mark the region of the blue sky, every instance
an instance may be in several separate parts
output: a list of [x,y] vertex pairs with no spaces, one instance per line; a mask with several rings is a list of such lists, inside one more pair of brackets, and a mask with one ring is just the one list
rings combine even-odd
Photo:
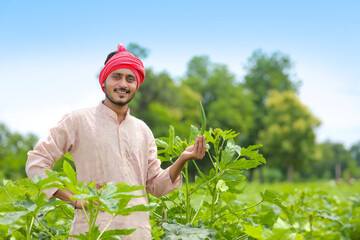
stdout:
[[116,49],[117,44],[135,42],[150,49],[150,56],[144,61],[145,65],[159,71],[166,70],[175,78],[180,78],[185,72],[187,63],[194,55],[208,55],[213,62],[227,64],[241,82],[244,75],[244,66],[253,51],[260,48],[269,53],[279,51],[290,56],[294,64],[294,70],[303,83],[300,92],[300,99],[322,122],[321,128],[317,129],[318,142],[328,140],[345,143],[347,147],[360,140],[360,57],[360,3],[356,1],[94,1],[18,1],[0,0],[0,82],[0,122],[4,122],[12,130],[24,133],[33,132],[40,136],[44,136],[49,128],[55,124],[66,112],[79,108],[95,106],[103,97],[96,78],[107,54]]

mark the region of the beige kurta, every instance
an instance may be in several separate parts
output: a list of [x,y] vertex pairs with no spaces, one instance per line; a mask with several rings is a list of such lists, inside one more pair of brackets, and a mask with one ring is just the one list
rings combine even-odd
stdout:
[[[157,149],[152,132],[144,122],[130,115],[129,111],[120,126],[117,121],[117,114],[102,103],[95,108],[78,110],[68,114],[53,128],[49,132],[48,138],[39,140],[33,151],[29,151],[25,170],[30,178],[37,176],[46,177],[45,169],[52,169],[54,163],[58,160],[67,152],[71,152],[78,174],[78,181],[91,182],[123,182],[133,185],[146,185],[146,191],[157,197],[162,196],[181,186],[182,179],[180,175],[173,184],[169,175],[169,168],[163,170],[160,166],[161,162],[157,158]],[[117,216],[108,229],[119,229],[136,227],[136,231],[128,237],[122,239],[151,239],[151,229],[148,212],[139,212],[126,216]],[[77,209],[75,215],[70,235],[87,232],[87,223],[82,210]],[[104,228],[110,220],[109,213],[101,212],[98,217],[100,229]],[[147,197],[133,199],[129,204],[133,205],[149,203]],[[57,189],[50,189],[46,191],[47,198],[51,198]],[[140,195],[145,194],[145,189],[136,192]]]

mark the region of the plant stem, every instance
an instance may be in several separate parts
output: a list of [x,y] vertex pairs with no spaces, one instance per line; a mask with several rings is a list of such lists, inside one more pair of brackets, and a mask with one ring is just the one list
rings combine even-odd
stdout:
[[[257,203],[251,206],[241,209],[236,210],[234,211],[230,211],[231,214],[233,214],[240,211],[244,211],[257,206],[263,202],[262,200]],[[223,214],[220,216],[216,218],[214,222],[215,222],[219,219],[225,216],[226,215],[230,214],[228,213],[224,213],[226,214]]]
[[161,220],[162,220],[162,216],[158,214],[152,210],[151,212],[153,215]]
[[96,210],[95,215],[93,219],[92,225],[95,225],[98,214],[100,210],[100,206],[97,206],[95,212]]
[[59,206],[63,213],[65,214],[68,219],[72,219],[72,217],[66,213],[62,206]]
[[192,161],[196,168],[200,176],[204,179],[205,179],[205,176],[201,171],[197,165],[195,160],[192,160]]
[[10,198],[13,203],[14,201],[14,200],[7,191],[6,189],[5,191],[6,195]]
[[42,223],[35,217],[34,217],[39,224],[44,230],[45,232],[49,234],[51,238],[56,239],[56,237],[54,237]]
[[199,207],[192,220],[191,223],[192,224],[195,219],[200,211],[200,209],[203,203],[205,197],[207,193],[207,190],[206,190],[204,195],[203,196],[203,197],[200,203]]
[[31,230],[34,222],[34,218],[36,217],[32,217],[30,225],[28,229],[27,230],[27,239],[30,240],[31,238]]
[[184,207],[180,205],[173,200],[169,198],[165,195],[166,196],[163,196],[160,198],[170,201],[179,208],[181,208],[181,210],[186,210],[183,208]]
[[185,165],[185,169],[186,185],[186,219],[188,224],[190,221],[190,213],[191,209],[190,200],[189,183],[188,166],[188,161]]
[[309,216],[310,231],[310,239],[312,239],[313,231],[312,221],[313,217],[312,212]]
[[206,184],[210,183],[215,179],[222,175],[224,172],[220,172],[218,173],[214,176],[214,177],[202,184],[197,187],[190,192],[190,196],[192,194],[205,185],[208,185]]
[[[175,216],[174,215],[170,210],[164,201],[162,200],[163,205],[172,216],[175,220]],[[181,206],[181,211],[182,213],[183,209]]]
[[85,209],[85,208],[81,200],[80,199],[80,203],[82,207],[82,209],[84,213],[89,226],[90,226],[90,221]]
[[209,157],[213,165],[214,169],[217,169],[217,165],[212,158],[211,154],[210,153],[209,151],[208,153]]
[[104,229],[100,234],[96,240],[99,240],[102,235],[110,225],[114,219],[116,215],[114,213],[112,218]]
[[214,185],[212,195],[211,213],[210,228],[212,228],[214,222],[215,214],[215,205],[216,189],[216,183],[214,183]]

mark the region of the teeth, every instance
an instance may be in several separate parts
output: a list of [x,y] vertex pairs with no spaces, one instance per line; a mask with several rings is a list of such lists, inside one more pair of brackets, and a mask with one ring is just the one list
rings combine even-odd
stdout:
[[120,93],[125,93],[125,95],[128,91],[119,90],[115,90],[115,92]]

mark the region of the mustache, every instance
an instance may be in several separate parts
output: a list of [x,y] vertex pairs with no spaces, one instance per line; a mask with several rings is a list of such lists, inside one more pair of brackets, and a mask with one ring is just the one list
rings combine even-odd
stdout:
[[129,89],[118,87],[120,88],[116,88],[114,89],[115,93],[117,91],[125,91],[126,93],[130,93],[130,90]]

